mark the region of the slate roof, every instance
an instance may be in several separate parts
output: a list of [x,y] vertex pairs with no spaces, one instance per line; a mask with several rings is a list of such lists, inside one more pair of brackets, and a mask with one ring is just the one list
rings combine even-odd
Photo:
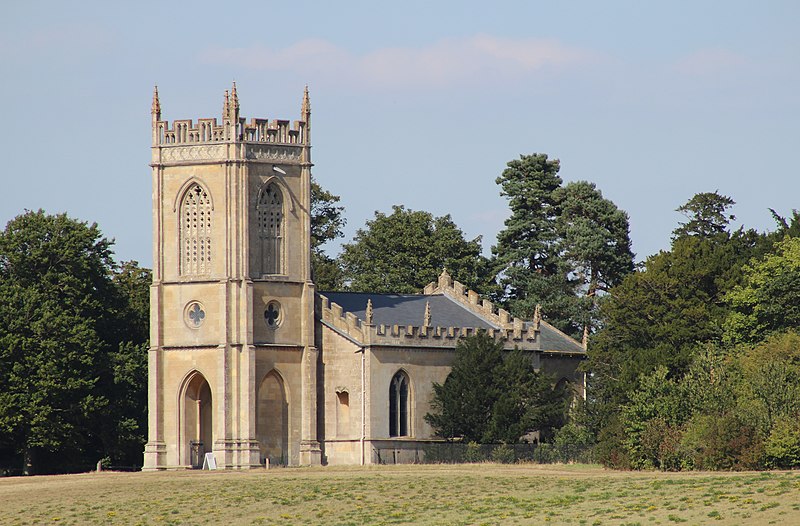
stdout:
[[379,325],[419,326],[423,325],[426,302],[430,302],[431,326],[450,327],[498,328],[443,294],[424,295],[416,294],[387,294],[340,292],[322,292],[331,302],[339,304],[345,312],[350,312],[364,321],[367,300],[371,298],[373,309],[373,324]]
[[[348,312],[365,321],[367,300],[371,299],[373,307],[373,325],[423,326],[426,301],[430,302],[431,316],[431,327],[467,327],[488,329],[500,327],[490,322],[461,303],[444,294],[390,294],[339,292],[321,292],[330,302],[340,305],[344,312]],[[583,345],[543,320],[539,324],[538,348],[543,351],[575,353],[584,353]],[[528,321],[524,325],[525,331],[532,322]]]

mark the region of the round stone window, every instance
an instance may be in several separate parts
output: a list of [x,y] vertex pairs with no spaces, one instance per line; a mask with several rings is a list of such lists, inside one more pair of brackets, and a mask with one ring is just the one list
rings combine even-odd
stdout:
[[184,321],[189,328],[196,329],[202,325],[206,317],[205,307],[199,301],[193,301],[188,303],[184,311]]
[[283,313],[280,304],[276,301],[270,301],[265,309],[264,316],[265,320],[268,327],[273,329],[279,327],[282,321]]

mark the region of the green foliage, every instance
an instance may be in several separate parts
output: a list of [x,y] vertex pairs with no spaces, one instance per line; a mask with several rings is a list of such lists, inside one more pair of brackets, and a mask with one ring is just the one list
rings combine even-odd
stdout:
[[688,423],[681,442],[681,446],[685,451],[682,463],[683,467],[701,470],[719,470],[746,469],[752,466],[742,464],[742,459],[748,458],[747,452],[753,445],[753,428],[746,424],[736,413],[714,414],[706,414],[700,413],[694,415]]
[[594,326],[599,292],[607,291],[633,269],[633,263],[627,214],[620,210],[591,183],[583,181],[569,183],[564,187],[558,173],[561,164],[544,154],[532,154],[510,162],[496,182],[502,187],[501,194],[509,199],[511,214],[497,238],[497,245],[493,247],[494,261],[498,271],[502,294],[500,298],[516,316],[531,317],[537,304],[541,304],[548,321],[569,334],[578,335],[584,328]]
[[449,439],[461,436],[466,442],[489,443],[515,443],[529,431],[538,430],[545,436],[551,436],[553,429],[562,425],[566,407],[566,396],[563,389],[553,389],[550,378],[534,370],[530,357],[521,351],[505,352],[500,342],[482,332],[476,335],[459,340],[451,372],[444,384],[433,383],[434,396],[431,402],[431,412],[425,415],[425,419],[434,429],[437,436]]
[[502,444],[492,450],[491,455],[491,460],[497,463],[510,464],[515,462],[515,454],[513,449],[507,444]]
[[561,165],[558,160],[550,160],[546,154],[533,154],[508,162],[507,167],[496,181],[501,187],[501,195],[508,198],[511,215],[505,222],[505,228],[497,235],[497,244],[491,249],[500,274],[499,282],[504,291],[502,298],[515,315],[529,318],[533,315],[536,305],[540,303],[549,321],[559,328],[574,333],[580,330],[573,320],[578,317],[575,293],[577,285],[569,276],[570,267],[560,254],[559,239],[556,223],[559,212],[556,191],[561,187],[562,179],[557,175]]
[[771,430],[764,444],[764,449],[767,466],[771,468],[788,469],[800,467],[800,426],[796,415],[792,417],[783,417],[777,420]]
[[407,210],[402,206],[394,206],[390,216],[376,211],[374,220],[367,221],[366,229],[359,229],[352,242],[344,245],[340,258],[344,269],[344,277],[349,290],[382,293],[418,293],[429,283],[435,281],[444,268],[458,281],[479,292],[486,291],[489,280],[488,263],[481,254],[480,237],[467,242],[462,231],[455,225],[450,216],[435,217],[428,212]]
[[470,441],[467,445],[465,455],[465,462],[472,463],[476,463],[485,461],[486,459],[481,447],[481,445],[474,441]]
[[[116,273],[109,242],[96,227],[61,215],[50,216],[40,211],[26,213],[10,221],[0,236],[0,314],[4,321],[0,329],[0,445],[11,446],[27,460],[26,472],[36,471],[36,459],[57,456],[73,469],[82,462],[94,463],[105,451],[119,459],[133,440],[140,456],[145,424],[146,349],[149,283],[149,272],[132,263],[123,265]],[[46,469],[66,469],[53,464]]]
[[800,245],[800,238],[787,237],[775,245],[774,251],[744,267],[745,278],[743,283],[729,292],[726,298],[732,309],[725,322],[725,340],[731,343],[756,343],[772,333],[800,325]]
[[658,443],[652,441],[653,421],[658,423],[657,431],[667,425],[674,425],[682,421],[686,410],[677,383],[668,377],[668,368],[659,365],[653,373],[642,378],[638,390],[632,393],[630,403],[622,408],[622,419],[626,437],[623,444],[628,453],[632,467],[639,469],[657,466]]
[[730,221],[735,220],[735,215],[728,214],[727,210],[735,204],[734,200],[715,191],[695,194],[688,202],[676,209],[687,217],[688,221],[680,224],[678,228],[673,231],[674,238],[689,236],[711,237],[726,232]]
[[313,178],[311,184],[311,254],[312,274],[316,285],[319,290],[332,291],[340,290],[343,286],[343,273],[340,262],[324,253],[323,247],[324,243],[343,237],[342,228],[346,225],[346,220],[342,215],[344,207],[337,205],[341,198],[322,188]]
[[603,426],[615,408],[627,402],[630,393],[637,389],[638,379],[663,364],[674,377],[682,377],[694,356],[707,344],[719,341],[723,335],[722,326],[730,311],[725,300],[726,295],[742,278],[741,267],[751,256],[763,249],[763,237],[752,231],[738,231],[730,235],[724,234],[711,237],[687,236],[673,240],[672,251],[659,253],[647,259],[642,269],[627,276],[600,306],[604,326],[594,337],[589,348],[589,362],[586,367],[593,372],[593,396],[602,401],[596,409],[599,427]]
[[611,287],[616,285],[633,270],[633,257],[629,235],[629,222],[627,214],[603,196],[593,183],[579,181],[569,183],[564,187],[555,191],[559,212],[556,222],[563,253],[573,271],[578,275],[587,296],[592,297],[599,291],[607,292]]
[[587,427],[571,421],[555,431],[552,444],[554,450],[560,453],[558,460],[562,462],[585,462],[588,456],[587,452],[591,451],[595,443],[595,437]]

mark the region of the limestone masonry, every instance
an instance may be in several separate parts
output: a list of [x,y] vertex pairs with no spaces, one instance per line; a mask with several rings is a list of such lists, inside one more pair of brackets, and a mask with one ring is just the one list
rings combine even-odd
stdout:
[[153,273],[149,365],[149,439],[144,452],[144,470],[199,467],[209,451],[220,467],[242,469],[270,465],[358,464],[419,461],[423,445],[437,439],[423,417],[429,410],[433,382],[443,383],[449,372],[457,339],[481,329],[503,341],[507,349],[520,348],[529,351],[534,364],[584,394],[583,376],[575,369],[585,355],[584,347],[542,320],[537,310],[533,320],[519,320],[449,277],[446,271],[420,294],[317,293],[311,274],[310,202],[311,188],[311,110],[308,89],[304,92],[299,121],[240,118],[236,84],[224,97],[222,119],[163,121],[157,89],[152,102]]

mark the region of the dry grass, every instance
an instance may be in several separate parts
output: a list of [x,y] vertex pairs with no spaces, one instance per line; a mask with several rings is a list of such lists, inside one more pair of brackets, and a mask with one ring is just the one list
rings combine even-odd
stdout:
[[243,472],[106,473],[24,478],[0,479],[1,525],[54,524],[186,525],[205,524],[230,526],[259,524],[300,525],[427,524],[483,525],[488,524],[665,524],[800,524],[800,473],[625,473],[606,471],[596,466],[509,466],[484,464],[455,466],[388,466],[364,468],[293,468]]

